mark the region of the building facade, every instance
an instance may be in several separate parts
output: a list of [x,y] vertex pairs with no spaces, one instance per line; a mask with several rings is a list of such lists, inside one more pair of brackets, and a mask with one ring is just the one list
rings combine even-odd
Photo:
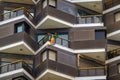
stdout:
[[[23,0],[25,1],[19,0],[1,0],[0,3],[0,66],[0,80],[118,80],[118,76],[117,71],[120,72],[116,68],[116,63],[119,68],[119,62],[118,58],[113,59],[117,54],[116,50],[119,51],[116,47],[120,48],[119,47],[119,37],[115,37],[119,35],[119,14],[120,16],[118,5],[119,0],[103,0],[105,1],[99,0]],[[113,2],[118,3],[113,5],[108,3],[112,1]],[[111,52],[116,52],[113,56]],[[117,30],[117,33],[113,32]],[[118,6],[116,10],[116,5]],[[117,28],[112,28],[114,26]],[[115,19],[112,18],[115,17]]]

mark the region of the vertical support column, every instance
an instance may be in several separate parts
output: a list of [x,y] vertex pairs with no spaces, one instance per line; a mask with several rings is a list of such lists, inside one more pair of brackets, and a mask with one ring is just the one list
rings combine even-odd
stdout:
[[1,0],[0,3],[0,21],[4,20],[3,19],[3,15],[2,15],[4,12],[4,4]]

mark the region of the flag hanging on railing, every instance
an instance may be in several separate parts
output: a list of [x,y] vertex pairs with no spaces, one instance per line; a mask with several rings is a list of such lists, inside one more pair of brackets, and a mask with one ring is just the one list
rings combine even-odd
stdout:
[[53,34],[50,40],[50,44],[53,45],[55,43],[55,39]]

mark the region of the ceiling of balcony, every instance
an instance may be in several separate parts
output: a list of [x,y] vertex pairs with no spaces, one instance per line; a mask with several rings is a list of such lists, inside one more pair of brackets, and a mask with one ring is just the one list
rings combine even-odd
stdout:
[[51,73],[47,73],[40,79],[38,80],[71,80],[64,77],[59,76]]
[[28,55],[35,55],[31,52],[33,51],[30,51],[24,44],[20,44],[22,45],[19,45],[11,47],[5,49],[0,51],[0,52],[7,53],[17,54]]
[[120,48],[120,46],[117,45],[107,44],[107,51],[108,51]]
[[19,3],[29,4],[33,4],[35,3],[31,0],[0,0],[6,2]]
[[102,1],[96,1],[94,2],[84,2],[76,3],[76,4],[84,7],[97,12],[100,13],[102,13],[103,8],[102,5]]
[[[106,57],[105,56],[106,54],[105,52],[85,53],[85,54],[83,54],[83,55],[93,58],[93,59],[98,60],[104,62]],[[82,55],[82,54],[81,55]]]
[[47,29],[60,28],[69,28],[71,27],[63,23],[61,23],[57,21],[50,19],[48,19],[42,23],[37,29]]
[[111,36],[107,37],[108,39],[113,40],[120,41],[120,32],[116,33],[114,31],[115,34]]

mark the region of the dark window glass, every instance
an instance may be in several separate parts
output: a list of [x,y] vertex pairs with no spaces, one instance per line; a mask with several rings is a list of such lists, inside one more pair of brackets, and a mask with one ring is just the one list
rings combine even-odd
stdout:
[[38,35],[37,38],[38,43],[45,35]]
[[16,33],[23,32],[23,24],[18,24],[16,25],[15,26],[16,30],[15,31]]
[[23,32],[24,31],[28,33],[29,33],[29,28],[30,28],[28,24],[24,22],[20,22],[20,23],[15,24],[15,33]]
[[96,40],[105,39],[105,31],[103,30],[96,30],[95,33],[95,38]]

